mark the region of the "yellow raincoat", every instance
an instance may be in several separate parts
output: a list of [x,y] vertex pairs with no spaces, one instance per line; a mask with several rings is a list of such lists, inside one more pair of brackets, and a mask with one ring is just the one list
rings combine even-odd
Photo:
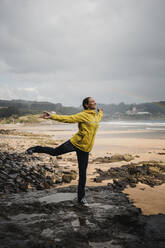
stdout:
[[99,110],[98,115],[95,110],[83,110],[83,111],[77,114],[73,115],[61,115],[53,114],[51,115],[51,119],[62,122],[67,123],[78,123],[78,127],[79,129],[77,133],[70,139],[70,142],[75,146],[81,150],[86,152],[90,152],[91,151],[93,146],[96,133],[97,129],[98,129],[99,123],[101,120],[103,115],[103,111],[101,110]]

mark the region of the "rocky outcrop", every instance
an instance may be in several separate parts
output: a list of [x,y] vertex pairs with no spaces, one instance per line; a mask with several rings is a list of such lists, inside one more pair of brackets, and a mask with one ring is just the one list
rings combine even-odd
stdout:
[[89,207],[85,208],[78,205],[76,198],[76,187],[72,187],[53,190],[47,190],[11,195],[2,195],[0,205],[0,240],[1,248],[11,248],[15,247],[20,248],[75,248],[79,247],[90,248],[106,247],[119,248],[142,248],[151,247],[160,248],[165,246],[165,234],[164,230],[165,220],[165,215],[149,216],[143,216],[140,210],[133,206],[122,192],[114,192],[110,187],[88,187],[86,196],[89,203]]
[[140,183],[146,184],[152,187],[158,185],[165,183],[165,164],[160,162],[152,161],[143,161],[145,162],[140,162],[137,164],[130,164],[124,165],[120,167],[115,167],[111,168],[106,171],[104,171],[100,169],[96,169],[96,172],[100,175],[94,178],[95,183],[96,182],[100,182],[104,180],[111,179],[113,179],[114,184],[111,184],[111,186],[122,190],[128,185],[132,186],[130,187],[135,187],[137,183],[142,182]]
[[0,152],[0,192],[11,193],[16,193],[24,191],[35,190],[48,189],[57,185],[63,182],[68,183],[76,179],[77,175],[76,171],[69,171],[63,170],[59,168],[57,160],[52,159],[51,157],[47,158],[32,156],[30,156],[23,154],[4,152]]

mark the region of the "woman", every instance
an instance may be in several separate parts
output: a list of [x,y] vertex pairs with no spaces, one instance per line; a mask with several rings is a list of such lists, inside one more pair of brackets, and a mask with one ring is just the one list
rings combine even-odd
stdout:
[[56,148],[46,147],[37,146],[29,148],[26,152],[27,154],[38,153],[44,153],[49,154],[53,156],[56,156],[75,151],[77,155],[79,170],[78,196],[78,201],[81,205],[88,206],[85,196],[86,173],[88,162],[89,153],[92,149],[94,142],[95,137],[98,127],[103,115],[103,111],[100,109],[98,109],[98,114],[96,111],[96,102],[92,97],[88,97],[83,100],[82,104],[84,108],[83,112],[73,115],[62,115],[52,114],[45,112],[39,117],[46,119],[50,119],[66,123],[78,123],[78,131],[72,138]]

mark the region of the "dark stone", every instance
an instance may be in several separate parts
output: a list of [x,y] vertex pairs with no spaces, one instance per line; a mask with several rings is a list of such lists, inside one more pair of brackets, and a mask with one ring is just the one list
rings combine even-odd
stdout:
[[[0,192],[10,193],[8,192],[15,193],[35,189],[39,190],[48,188],[53,187],[57,184],[61,183],[63,174],[58,167],[58,162],[50,158],[30,156],[23,154],[4,152],[0,152]],[[76,179],[77,175],[75,171],[69,171],[68,173],[71,180]],[[70,182],[70,179],[65,179],[62,181],[66,183]],[[57,180],[54,178],[57,177]]]
[[62,177],[62,181],[68,183],[70,183],[72,179],[72,176],[69,174],[64,174]]
[[[26,248],[35,248],[39,247],[44,248],[75,248],[79,247],[90,248],[98,247],[147,248],[164,248],[165,240],[165,215],[142,216],[141,210],[132,205],[132,204],[124,194],[120,192],[116,192],[108,187],[89,187],[86,196],[89,203],[89,208],[83,207],[77,204],[77,200],[70,200],[66,198],[68,193],[77,195],[77,187],[72,186],[67,188],[60,188],[55,190],[39,191],[2,196],[0,204],[0,234],[1,248],[11,248],[15,247]],[[56,202],[53,200],[58,198],[58,194],[63,195],[63,199]],[[49,200],[42,201],[43,197]]]
[[100,175],[94,178],[95,183],[96,182],[100,182],[104,180],[110,179],[114,179],[114,183],[113,187],[114,187],[119,190],[120,189],[124,190],[123,189],[128,185],[132,187],[134,187],[140,182],[144,184],[146,184],[152,187],[157,186],[155,185],[160,185],[165,182],[165,165],[161,163],[155,161],[152,161],[148,162],[140,162],[143,163],[140,167],[139,163],[137,164],[130,164],[124,165],[120,167],[115,167],[111,168],[106,171],[104,171],[100,169],[96,169],[96,172],[100,174]]

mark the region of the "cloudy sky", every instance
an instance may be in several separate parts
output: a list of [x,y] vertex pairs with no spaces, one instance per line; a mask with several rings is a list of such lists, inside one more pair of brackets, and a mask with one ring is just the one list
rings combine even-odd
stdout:
[[93,96],[97,102],[104,103],[135,103],[165,100],[165,17],[164,13],[165,7],[165,0],[159,0],[42,0],[0,0],[0,99],[21,99],[43,101],[60,102],[65,105],[74,105],[79,106],[83,98],[87,96]]

